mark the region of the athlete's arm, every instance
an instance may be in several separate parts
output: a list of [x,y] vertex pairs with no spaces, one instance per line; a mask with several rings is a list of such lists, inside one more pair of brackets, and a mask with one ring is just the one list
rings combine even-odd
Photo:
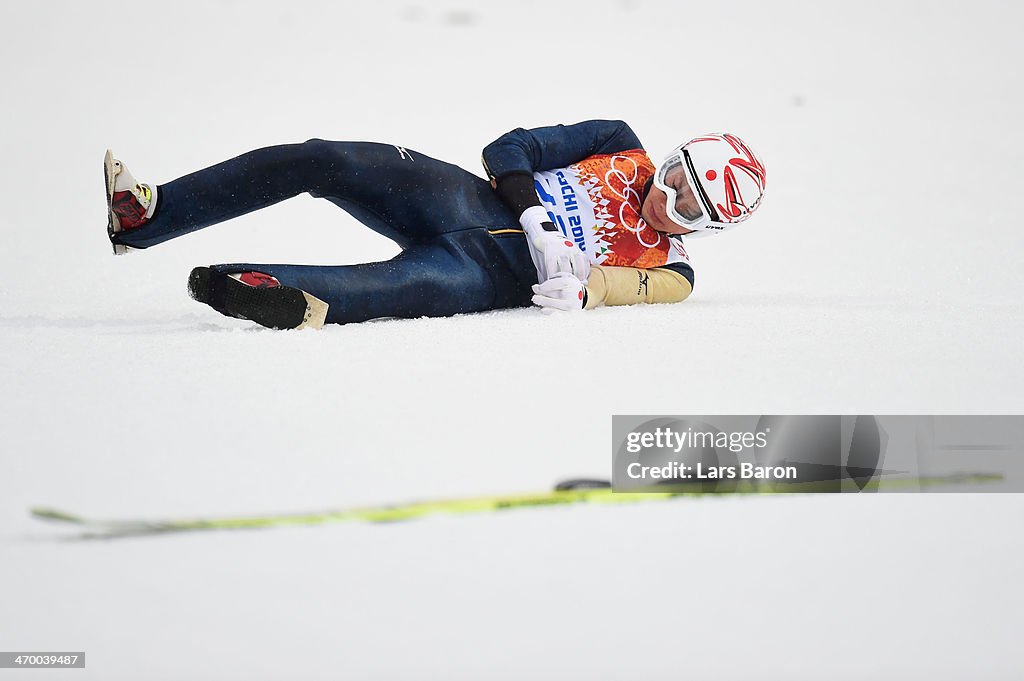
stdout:
[[530,207],[541,205],[534,189],[532,172],[564,167],[598,154],[609,154],[642,147],[638,138],[625,122],[618,120],[591,120],[571,125],[559,125],[529,129],[518,128],[503,135],[483,148],[482,161],[489,178],[502,200],[519,216]]
[[499,179],[513,172],[528,173],[564,167],[598,154],[609,154],[643,147],[638,138],[625,122],[618,120],[591,120],[571,125],[559,125],[529,129],[518,128],[503,135],[485,147],[483,151],[483,162],[491,178]]
[[571,274],[559,273],[532,287],[534,294],[531,301],[546,310],[570,310],[591,309],[605,305],[612,306],[645,303],[672,303],[684,301],[693,290],[693,269],[683,263],[674,263],[663,267],[646,269],[622,266],[592,266],[590,280],[585,284]]
[[485,147],[482,157],[484,167],[499,197],[514,213],[525,230],[540,283],[560,272],[569,272],[584,282],[589,278],[590,264],[586,255],[559,233],[541,204],[534,187],[533,172],[567,166],[593,155],[640,148],[640,141],[626,123],[620,121],[593,120],[567,126],[559,125],[529,130],[518,128],[504,135]]
[[672,303],[684,301],[691,293],[693,286],[693,270],[686,265],[676,264],[663,267],[646,269],[621,266],[593,266],[586,288],[584,309],[590,309],[604,305],[610,306],[643,303]]

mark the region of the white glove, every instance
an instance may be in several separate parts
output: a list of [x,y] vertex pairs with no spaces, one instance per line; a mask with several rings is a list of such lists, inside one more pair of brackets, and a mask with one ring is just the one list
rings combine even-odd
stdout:
[[582,282],[586,283],[590,272],[589,258],[570,240],[556,230],[545,230],[544,225],[553,226],[545,209],[541,206],[533,206],[524,211],[520,218],[520,222],[526,233],[531,255],[538,272],[538,281],[543,282],[555,274],[565,272],[575,275]]
[[543,308],[543,312],[582,310],[585,297],[585,286],[576,276],[564,272],[560,272],[541,283],[531,287],[535,295],[531,298],[533,303]]
[[573,242],[557,231],[542,231],[530,237],[534,246],[538,253],[542,267],[538,277],[542,281],[547,280],[558,274],[564,273],[572,275],[580,281],[586,281],[589,276],[590,270],[589,259]]

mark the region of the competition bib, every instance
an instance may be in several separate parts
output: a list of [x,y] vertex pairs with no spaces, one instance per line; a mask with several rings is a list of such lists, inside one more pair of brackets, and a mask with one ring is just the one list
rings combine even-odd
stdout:
[[533,173],[535,189],[552,222],[588,256],[593,264],[650,268],[681,262],[689,264],[689,258],[680,238],[671,238],[647,225],[640,214],[642,190],[656,169],[642,148],[613,154],[595,155],[568,167]]

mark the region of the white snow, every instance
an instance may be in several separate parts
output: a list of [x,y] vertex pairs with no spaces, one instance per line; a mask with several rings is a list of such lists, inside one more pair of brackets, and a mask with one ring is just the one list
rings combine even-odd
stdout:
[[[1019,198],[1022,176],[1020,3],[668,1],[286,3],[224,1],[203,3],[7,3],[0,11],[3,237],[0,261],[0,650],[85,650],[88,668],[80,672],[0,671],[0,678],[165,679],[613,679],[634,678],[882,679],[1009,678],[1021,669],[1021,498],[1017,495],[893,495],[710,499],[615,508],[578,507],[378,526],[359,525],[90,542],[27,517],[29,505],[50,505],[102,517],[187,516],[304,509],[543,489],[562,477],[609,476],[611,414],[846,413],[1017,413],[1024,412]],[[99,161],[110,145],[142,181],[163,182],[255,147],[316,137],[389,141],[477,170],[480,148],[507,129],[602,117],[627,119],[655,157],[692,135],[723,128],[745,137],[767,162],[768,192],[762,209],[742,231],[692,244],[697,292],[683,305],[610,309],[547,318],[535,309],[277,333],[217,315],[184,294],[190,268],[219,261],[345,263],[388,258],[397,248],[328,203],[302,197],[145,252],[114,259],[107,243]]]

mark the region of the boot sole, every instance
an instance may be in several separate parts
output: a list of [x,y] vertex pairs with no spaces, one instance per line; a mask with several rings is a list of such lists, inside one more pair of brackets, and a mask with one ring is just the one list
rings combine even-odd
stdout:
[[[117,232],[121,231],[119,220],[112,209],[112,202],[117,172],[115,172],[112,151],[108,149],[105,154],[104,161],[104,173],[108,212],[108,237],[112,239]],[[114,255],[122,255],[128,252],[128,247],[121,244],[112,244]]]
[[188,285],[189,294],[194,299],[210,306],[226,316],[248,320],[269,328],[282,329],[322,328],[326,320],[326,315],[329,307],[327,303],[300,289],[284,286],[261,288],[247,285],[226,274],[215,271],[208,267],[197,267],[190,273]]

